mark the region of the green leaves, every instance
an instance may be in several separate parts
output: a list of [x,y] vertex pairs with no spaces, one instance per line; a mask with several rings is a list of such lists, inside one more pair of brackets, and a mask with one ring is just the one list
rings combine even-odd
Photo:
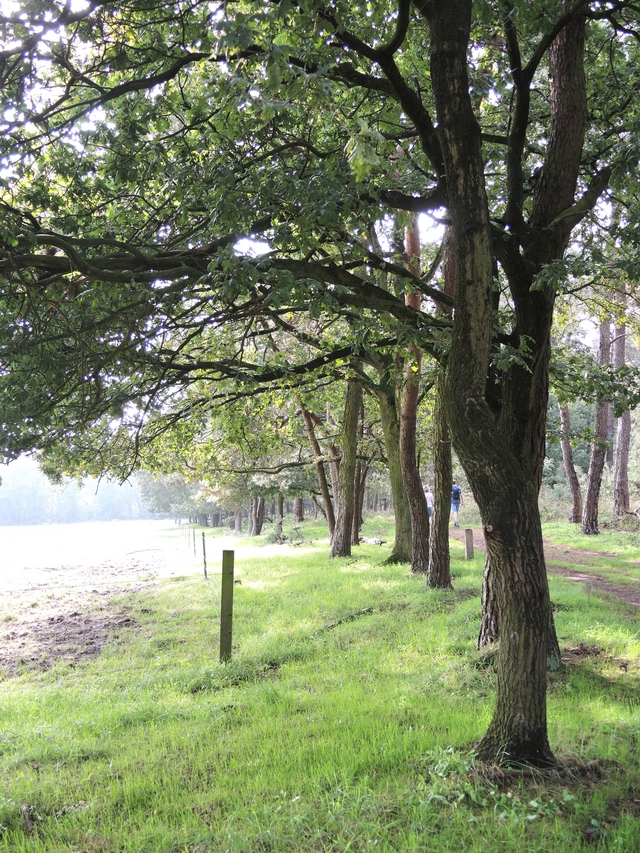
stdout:
[[384,142],[384,138],[377,130],[372,130],[364,119],[358,119],[359,131],[350,137],[345,147],[345,151],[349,163],[357,179],[361,181],[370,174],[373,168],[379,166],[382,161],[376,149],[376,145]]

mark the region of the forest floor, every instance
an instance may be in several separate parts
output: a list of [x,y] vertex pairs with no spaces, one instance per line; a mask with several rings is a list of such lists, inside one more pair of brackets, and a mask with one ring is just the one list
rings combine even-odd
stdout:
[[[616,556],[608,552],[591,549],[576,548],[566,545],[557,545],[545,539],[544,546],[547,570],[575,582],[581,582],[588,588],[617,598],[633,607],[640,607],[640,589],[614,584],[597,573],[598,564],[603,558]],[[484,536],[482,530],[474,529],[473,534],[474,549],[482,552],[486,551]],[[451,529],[450,533],[451,537],[463,543],[465,539],[464,526],[459,529]],[[571,567],[566,567],[565,563],[571,563]]]

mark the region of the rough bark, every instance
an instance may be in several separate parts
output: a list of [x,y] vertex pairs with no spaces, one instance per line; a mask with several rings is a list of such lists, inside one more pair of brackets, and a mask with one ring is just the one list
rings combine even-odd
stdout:
[[284,496],[280,491],[277,496],[276,507],[276,514],[275,532],[278,536],[282,535],[283,529],[284,505]]
[[256,506],[257,498],[251,498],[249,503],[248,520],[248,536],[251,537],[255,535],[256,523]]
[[[542,534],[537,504],[538,468],[542,468],[539,431],[545,416],[532,417],[532,402],[545,398],[552,300],[548,294],[535,294],[521,280],[514,297],[537,301],[537,361],[530,366],[535,378],[516,375],[508,378],[499,418],[488,404],[486,393],[491,351],[493,259],[490,223],[484,185],[480,130],[471,106],[467,70],[467,55],[472,3],[468,0],[455,0],[449,3],[423,2],[420,7],[428,19],[431,31],[431,73],[446,174],[450,217],[455,237],[456,273],[456,305],[445,387],[445,405],[454,443],[480,508],[499,606],[501,631],[496,702],[491,724],[477,751],[482,758],[545,764],[554,761],[548,741],[546,718],[546,642],[551,613],[542,545]],[[523,406],[516,380],[526,383],[529,424],[525,424]],[[527,430],[526,451],[514,449],[514,436],[521,430]],[[517,306],[519,322],[526,306]]]
[[[598,402],[595,409],[594,432],[591,448],[590,462],[588,472],[581,529],[584,534],[593,535],[599,534],[598,514],[599,508],[599,499],[603,472],[606,459],[606,450],[608,430],[608,416],[609,404],[605,402]],[[599,348],[598,357],[601,364],[606,364],[610,360],[611,337],[611,328],[610,323],[607,319],[600,324],[599,335]]]
[[614,469],[614,510],[617,515],[622,515],[630,511],[630,502],[628,472],[628,465],[631,435],[631,413],[627,410],[622,414],[617,423],[616,451]]
[[360,533],[363,523],[363,508],[365,495],[366,479],[368,473],[369,465],[366,460],[357,459],[355,475],[355,490],[354,513],[352,524],[352,544],[355,545],[359,544],[360,538]]
[[607,435],[605,461],[606,465],[610,467],[614,464],[614,442],[616,435],[616,421],[612,404],[608,402],[607,421]]
[[497,590],[493,582],[490,559],[488,551],[485,556],[481,597],[481,621],[477,643],[478,650],[498,640],[500,636],[499,604],[497,596]]
[[[436,383],[433,415],[434,500],[435,507],[430,526],[428,586],[436,588],[451,588],[449,534],[450,505],[452,482],[451,440],[447,423],[444,403],[445,387],[445,373],[442,367]],[[455,296],[455,279],[456,273],[454,235],[452,229],[448,228],[446,233],[443,266],[444,292],[450,296]],[[451,313],[450,309],[440,309],[439,313]]]
[[450,566],[449,531],[450,507],[452,480],[451,444],[443,402],[445,377],[443,370],[437,380],[433,416],[434,503],[434,511],[430,521],[428,586],[435,588],[452,588]]
[[[614,464],[614,513],[619,516],[630,511],[628,468],[631,431],[631,413],[627,410],[618,418],[617,423]],[[616,326],[612,347],[612,360],[614,368],[619,368],[624,366],[626,362],[626,325],[623,321]],[[624,307],[626,299],[625,294],[621,294],[620,301]]]
[[[408,498],[411,523],[411,572],[427,574],[429,566],[429,519],[424,498],[424,493],[417,462],[417,420],[421,358],[421,352],[417,347],[413,346],[405,367],[405,373],[400,410],[400,459],[404,488]],[[420,276],[420,244],[416,218],[405,230],[405,251],[407,267],[416,275]],[[406,304],[416,309],[420,308],[420,292],[413,292],[405,296]]]
[[[411,559],[411,523],[408,498],[404,489],[400,457],[400,439],[398,415],[395,400],[395,389],[390,383],[389,372],[385,372],[386,381],[381,380],[380,385],[375,391],[379,402],[383,435],[395,515],[395,534],[393,547],[387,563],[408,563]],[[377,498],[379,505],[379,494]]]
[[581,523],[583,510],[582,492],[575,468],[570,440],[571,426],[568,406],[558,403],[561,422],[561,439],[560,441],[565,471],[572,498],[572,507],[569,521],[573,523]]
[[265,497],[259,497],[255,499],[255,526],[253,535],[257,536],[261,534],[264,522],[265,504]]
[[295,522],[300,522],[304,521],[304,507],[303,500],[302,496],[295,496],[293,503],[293,514]]
[[338,492],[336,496],[336,520],[334,533],[331,543],[331,557],[343,557],[351,555],[351,540],[352,524],[355,507],[355,473],[357,457],[358,431],[358,423],[362,402],[362,387],[359,382],[349,379],[347,383],[347,391],[343,419],[341,457],[338,469]]

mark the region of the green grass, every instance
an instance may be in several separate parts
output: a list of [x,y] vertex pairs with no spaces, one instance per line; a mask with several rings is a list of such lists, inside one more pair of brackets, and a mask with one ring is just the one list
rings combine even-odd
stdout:
[[[631,851],[640,848],[638,740],[640,729],[640,641],[636,614],[610,600],[587,594],[580,585],[552,577],[550,583],[562,647],[589,650],[549,679],[550,738],[557,756],[570,762],[599,761],[598,770],[584,777],[502,776],[474,763],[472,751],[490,719],[495,673],[479,665],[475,642],[480,612],[481,555],[466,563],[461,545],[451,542],[455,592],[430,591],[403,566],[382,565],[390,547],[359,546],[351,559],[330,560],[324,531],[308,522],[289,534],[300,545],[273,547],[266,536],[243,557],[244,540],[237,540],[233,661],[223,666],[217,662],[217,577],[177,579],[120,601],[136,624],[111,643],[97,660],[71,668],[60,664],[43,674],[28,674],[0,682],[0,852],[39,853],[262,851],[497,851],[565,853],[587,849]],[[389,520],[378,518],[367,523],[366,536],[390,537]],[[640,557],[640,545],[623,552],[626,560]],[[22,808],[27,805],[33,828],[29,833]]]

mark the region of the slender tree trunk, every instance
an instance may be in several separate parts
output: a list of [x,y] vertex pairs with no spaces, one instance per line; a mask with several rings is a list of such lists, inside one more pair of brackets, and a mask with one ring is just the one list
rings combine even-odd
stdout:
[[283,531],[284,503],[284,496],[280,491],[277,496],[276,507],[276,517],[275,532],[277,536],[281,536]]
[[[424,497],[424,492],[417,464],[417,445],[416,441],[421,353],[417,347],[413,347],[405,368],[405,379],[400,410],[400,459],[404,488],[408,497],[411,522],[411,572],[427,574],[429,566],[429,518]],[[420,244],[416,218],[405,231],[405,252],[408,267],[415,275],[420,275]],[[420,308],[420,293],[414,292],[405,297],[406,304],[416,309]]]
[[[436,385],[433,415],[434,469],[434,513],[431,519],[430,530],[428,586],[438,588],[451,588],[449,533],[450,507],[452,483],[451,443],[444,404],[444,398],[446,385],[444,368],[441,368]],[[452,229],[448,227],[445,238],[444,260],[443,264],[444,292],[450,296],[455,296],[455,278],[456,272],[454,238]],[[440,309],[439,313],[451,314],[450,310]]]
[[257,536],[261,534],[264,522],[265,501],[264,497],[255,498],[255,522],[253,535]]
[[331,544],[331,557],[342,557],[351,555],[351,538],[352,524],[355,507],[355,472],[356,466],[358,437],[357,433],[359,416],[362,403],[362,387],[359,382],[349,379],[347,383],[347,390],[342,430],[342,450],[340,463],[338,471],[338,494],[336,520],[334,534]]
[[616,426],[614,413],[612,404],[608,402],[607,417],[607,435],[605,461],[606,465],[610,468],[614,462],[614,442],[616,435]]
[[293,514],[295,522],[300,522],[304,521],[304,511],[303,498],[300,496],[295,496],[293,503]]
[[[384,442],[393,501],[395,520],[395,533],[392,551],[386,563],[408,563],[411,559],[411,521],[408,498],[404,488],[400,456],[400,430],[394,390],[381,379],[381,386],[376,392],[379,403]],[[374,509],[380,512],[381,500],[379,492],[376,492]],[[390,377],[385,373],[386,378],[390,381]]]
[[313,449],[316,461],[316,469],[319,485],[323,500],[330,538],[333,536],[335,525],[335,518],[333,504],[324,466],[323,455],[315,433],[315,424],[319,420],[309,412],[304,403],[301,403],[301,412],[303,416],[308,437]]
[[617,429],[616,452],[614,470],[614,509],[617,516],[622,515],[630,510],[630,501],[628,471],[628,464],[631,436],[631,413],[627,409],[618,420]]
[[434,509],[430,526],[428,587],[436,588],[452,588],[450,568],[449,527],[452,478],[451,445],[442,398],[444,391],[445,376],[443,370],[437,380],[433,415],[434,479]]
[[248,536],[251,537],[255,535],[256,527],[256,522],[257,498],[251,498],[250,500],[248,516]]
[[[631,430],[631,412],[627,410],[617,419],[617,428],[614,467],[614,510],[616,515],[621,516],[630,510],[628,470]],[[626,362],[626,325],[623,320],[616,328],[612,348],[612,359],[614,368],[622,368]],[[626,296],[623,292],[620,296],[620,300],[624,308],[626,301]]]
[[355,545],[359,544],[360,538],[360,533],[363,523],[363,509],[365,496],[366,478],[368,473],[369,465],[367,461],[361,460],[357,461],[355,476],[355,506],[354,517],[352,525],[352,544]]
[[582,519],[583,507],[582,495],[580,485],[575,468],[570,440],[571,426],[568,406],[558,403],[561,422],[561,446],[565,471],[572,498],[572,508],[571,515],[569,519],[571,523],[580,523]]
[[[360,540],[360,532],[363,522],[362,514],[367,467],[367,462],[359,458],[356,458],[356,465],[354,473],[354,511],[352,519],[351,534],[351,541],[352,545],[358,545]],[[359,425],[357,433],[357,443],[361,444],[364,433],[364,400],[361,388],[360,400]]]
[[235,533],[242,533],[242,508],[236,508],[234,516],[234,527]]
[[[599,500],[603,472],[606,456],[606,446],[608,430],[608,417],[609,403],[599,401],[596,405],[593,441],[591,447],[591,452],[581,529],[584,534],[595,535],[599,534],[598,518]],[[611,336],[610,322],[606,320],[600,324],[599,362],[604,365],[610,358]]]

